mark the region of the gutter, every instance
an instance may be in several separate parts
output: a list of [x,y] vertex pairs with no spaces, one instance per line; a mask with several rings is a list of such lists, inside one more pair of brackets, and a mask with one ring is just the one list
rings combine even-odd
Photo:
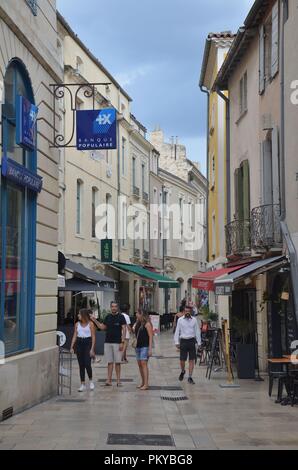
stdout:
[[[285,163],[286,159],[285,150],[285,25],[284,17],[283,15],[281,30],[281,67],[280,71],[281,79],[281,117],[280,128],[281,150],[280,154],[281,170],[281,229],[289,252],[293,293],[294,299],[294,305],[297,325],[298,323],[298,266],[297,253],[287,224],[286,201],[286,182]],[[280,4],[284,16],[285,8],[285,0],[280,0]]]
[[206,169],[206,180],[207,184],[206,199],[206,230],[207,234],[206,239],[206,247],[207,253],[206,260],[209,264],[209,169],[210,171],[209,164],[209,133],[210,129],[209,122],[209,117],[210,97],[210,93],[207,88],[206,88],[201,84],[200,83],[200,88],[201,92],[206,94],[207,96],[207,140]]
[[220,90],[217,85],[215,90],[218,95],[223,99],[226,104],[226,176],[227,198],[227,224],[231,223],[231,178],[230,171],[231,163],[230,132],[230,101],[228,97]]

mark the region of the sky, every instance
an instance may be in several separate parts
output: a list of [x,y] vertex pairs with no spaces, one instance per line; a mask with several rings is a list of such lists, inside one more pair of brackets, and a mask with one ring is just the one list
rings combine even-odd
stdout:
[[57,0],[58,9],[81,39],[110,72],[133,99],[132,112],[150,132],[158,126],[163,129],[167,142],[172,136],[179,137],[179,143],[186,145],[188,158],[201,164],[201,170],[205,173],[206,163],[206,97],[200,90],[198,84],[206,38],[209,32],[230,31],[236,32],[243,22],[254,0],[86,0],[82,2],[70,0]]

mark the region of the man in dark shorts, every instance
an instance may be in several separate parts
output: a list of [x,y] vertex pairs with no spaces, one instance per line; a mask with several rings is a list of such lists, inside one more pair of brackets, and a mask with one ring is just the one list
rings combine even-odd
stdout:
[[196,350],[196,344],[201,347],[201,334],[198,325],[197,319],[192,316],[192,308],[185,305],[184,311],[184,315],[178,320],[174,339],[177,348],[180,352],[181,372],[179,379],[181,381],[183,381],[186,372],[185,367],[187,359],[189,359],[189,374],[188,383],[195,384],[192,377],[193,372],[196,360],[197,351]]

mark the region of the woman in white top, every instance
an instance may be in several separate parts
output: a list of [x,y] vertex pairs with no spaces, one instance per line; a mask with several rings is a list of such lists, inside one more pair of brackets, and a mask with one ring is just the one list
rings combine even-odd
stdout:
[[75,326],[75,329],[71,345],[71,353],[74,353],[74,347],[76,344],[76,352],[80,370],[81,386],[78,391],[82,392],[86,390],[85,377],[85,372],[87,371],[90,383],[90,389],[92,392],[95,388],[93,381],[93,377],[91,364],[91,360],[95,355],[95,329],[94,325],[90,320],[90,315],[92,315],[92,311],[87,309],[81,309],[78,316],[78,321]]

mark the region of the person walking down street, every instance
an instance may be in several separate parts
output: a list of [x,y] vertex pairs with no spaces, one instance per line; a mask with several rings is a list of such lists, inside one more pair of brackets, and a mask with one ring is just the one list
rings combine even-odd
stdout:
[[91,392],[96,388],[93,382],[93,376],[91,363],[91,359],[95,357],[95,328],[90,319],[93,311],[86,309],[81,309],[78,316],[78,321],[75,325],[75,329],[71,344],[71,353],[74,353],[74,349],[76,346],[76,352],[80,370],[81,387],[77,391],[82,392],[86,391],[85,375],[86,371],[90,382],[89,385]]
[[174,338],[176,347],[180,352],[181,373],[179,379],[182,382],[186,373],[185,367],[187,359],[189,359],[189,373],[188,384],[195,384],[192,378],[196,359],[196,344],[201,347],[201,336],[197,320],[196,318],[192,317],[192,308],[187,306],[184,309],[184,316],[179,319],[177,323],[177,326]]
[[94,322],[100,330],[106,331],[105,348],[105,357],[108,364],[108,377],[106,382],[106,386],[112,386],[112,379],[114,366],[115,364],[117,383],[117,387],[122,386],[121,381],[121,368],[122,356],[126,335],[126,320],[119,310],[119,306],[117,302],[111,302],[111,314],[107,315],[103,323],[93,320]]
[[128,363],[127,356],[127,352],[129,344],[130,336],[132,331],[131,324],[131,320],[129,314],[130,309],[130,305],[128,304],[124,304],[121,308],[121,312],[124,317],[126,321],[126,334],[123,352],[122,357],[122,362],[127,363]]
[[140,373],[141,379],[141,384],[138,388],[142,391],[146,391],[149,390],[149,373],[148,362],[150,357],[152,357],[153,339],[153,328],[148,314],[139,310],[137,313],[137,320],[134,326],[134,330],[137,340],[136,352],[136,356]]

